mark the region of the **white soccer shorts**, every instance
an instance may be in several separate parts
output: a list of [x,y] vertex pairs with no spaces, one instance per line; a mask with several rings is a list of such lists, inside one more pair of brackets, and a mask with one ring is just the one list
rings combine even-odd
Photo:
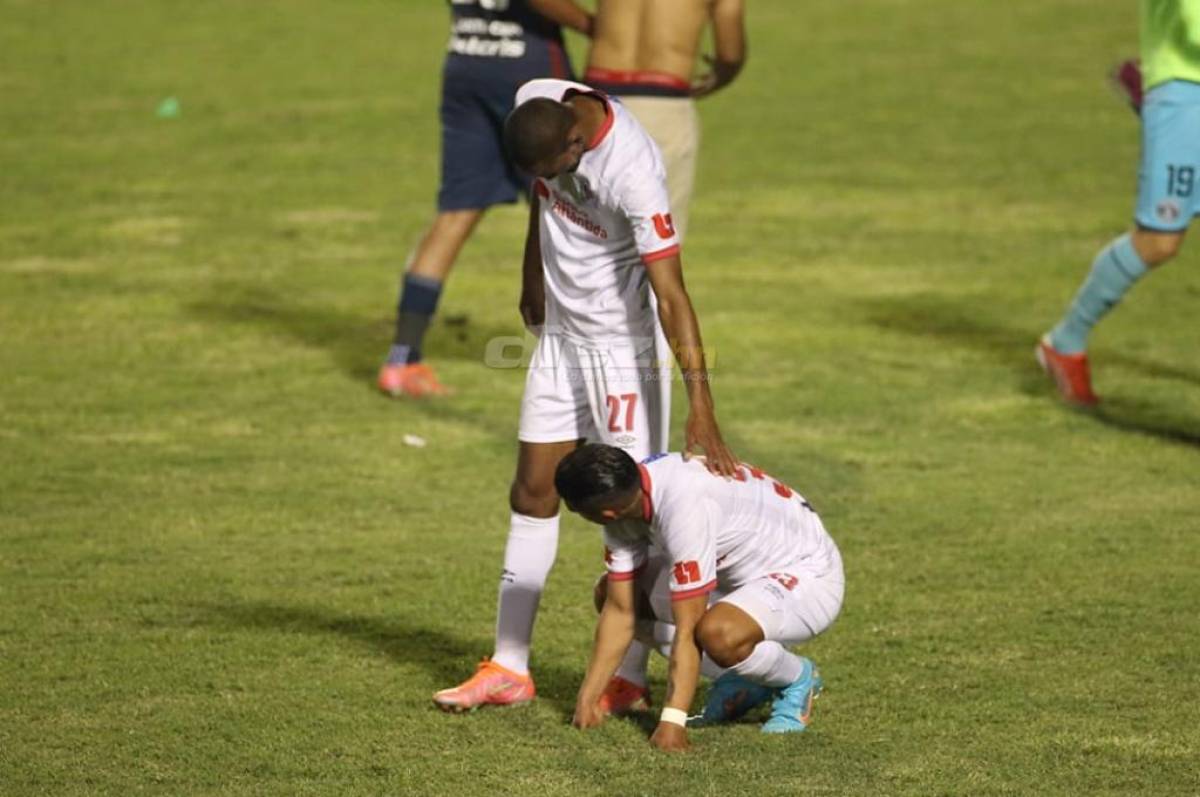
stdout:
[[582,343],[551,332],[543,332],[530,362],[521,409],[518,437],[522,442],[545,443],[584,439],[620,447],[639,461],[654,453],[666,451],[667,413],[661,406],[660,371],[656,366],[655,344],[653,335],[608,343]]
[[[833,567],[819,575],[799,570],[790,573],[787,568],[752,581],[726,594],[718,589],[710,594],[709,607],[721,602],[730,603],[748,614],[763,630],[765,639],[787,644],[797,644],[811,639],[829,627],[839,614],[844,594],[844,575],[840,555],[835,548]],[[655,550],[637,576],[637,588],[647,597],[654,615],[660,622],[673,623],[670,584],[671,571],[668,560]]]
[[791,572],[786,568],[754,580],[719,598],[718,603],[729,603],[744,611],[754,619],[763,630],[765,639],[787,644],[796,644],[812,639],[830,626],[836,618],[841,608],[844,592],[844,577],[840,555],[835,552],[834,567],[819,575],[797,569]]

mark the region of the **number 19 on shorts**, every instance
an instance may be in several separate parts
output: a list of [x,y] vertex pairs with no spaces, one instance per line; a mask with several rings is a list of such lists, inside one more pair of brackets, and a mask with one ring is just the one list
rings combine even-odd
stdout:
[[1191,166],[1184,166],[1168,165],[1168,195],[1178,197],[1186,198],[1192,195],[1194,187],[1195,169]]

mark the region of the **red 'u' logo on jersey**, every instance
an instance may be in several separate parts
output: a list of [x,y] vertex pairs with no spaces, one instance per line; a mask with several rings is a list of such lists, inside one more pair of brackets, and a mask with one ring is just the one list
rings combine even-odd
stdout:
[[701,573],[698,562],[694,561],[683,561],[674,563],[673,572],[674,579],[677,584],[683,585],[700,581],[701,577]]
[[669,239],[675,235],[675,231],[671,214],[654,214],[652,218],[657,233],[660,238]]

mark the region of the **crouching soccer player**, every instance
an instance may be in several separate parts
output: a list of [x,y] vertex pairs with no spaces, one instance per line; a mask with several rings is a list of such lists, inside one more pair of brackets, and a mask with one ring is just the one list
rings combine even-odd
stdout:
[[685,459],[679,454],[658,455],[639,465],[621,449],[603,445],[585,445],[566,456],[555,471],[556,490],[571,510],[604,527],[607,590],[587,671],[579,692],[573,723],[582,728],[598,726],[606,717],[598,701],[636,632],[635,577],[648,560],[651,546],[661,550],[669,567],[669,587],[674,625],[665,708],[650,742],[662,750],[687,749],[686,719],[696,688],[704,655],[725,672],[718,679],[705,713],[707,719],[726,719],[747,709],[755,700],[725,701],[747,682],[765,688],[774,699],[764,733],[803,732],[822,682],[814,663],[783,648],[810,639],[830,626],[840,610],[845,585],[840,553],[812,507],[799,494],[755,468],[742,464],[732,480],[711,474],[699,458]]

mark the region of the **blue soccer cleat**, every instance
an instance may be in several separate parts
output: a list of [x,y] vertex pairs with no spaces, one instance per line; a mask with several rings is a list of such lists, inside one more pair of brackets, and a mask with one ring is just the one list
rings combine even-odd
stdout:
[[770,718],[762,727],[763,733],[785,733],[802,732],[807,728],[810,721],[813,702],[822,689],[823,683],[819,673],[811,660],[802,657],[803,668],[799,677],[791,684],[783,689],[782,693],[774,701]]
[[779,690],[754,683],[731,671],[727,671],[712,683],[702,717],[703,724],[712,723],[733,722],[744,716],[749,711],[775,697]]

